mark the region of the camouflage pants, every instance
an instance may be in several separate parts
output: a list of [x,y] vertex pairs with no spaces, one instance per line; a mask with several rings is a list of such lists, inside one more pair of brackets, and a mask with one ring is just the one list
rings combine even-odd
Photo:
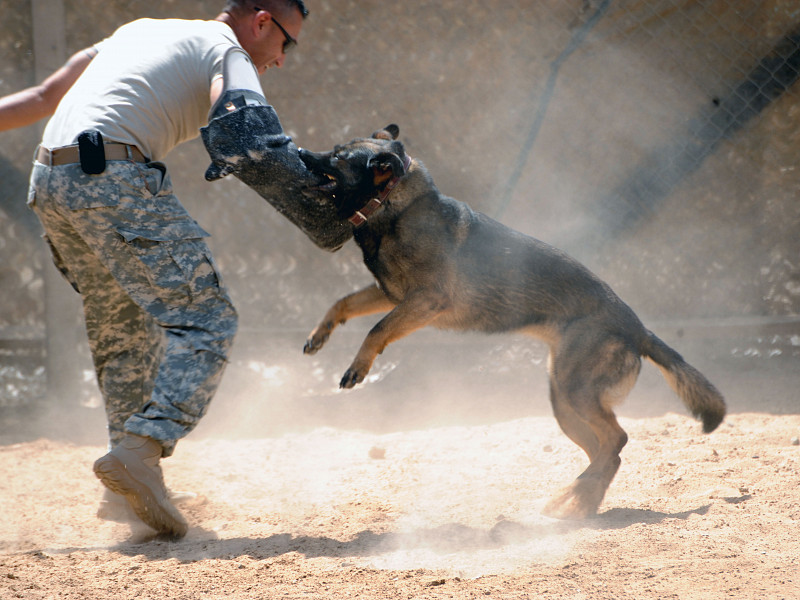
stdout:
[[162,164],[112,161],[101,175],[86,175],[77,164],[51,167],[34,163],[28,200],[43,226],[57,266],[82,297],[85,322],[99,387],[104,397],[111,445],[116,445],[126,432],[150,437],[162,443],[164,457],[171,454],[178,439],[188,434],[205,414],[221,378],[237,326],[237,314],[218,275],[205,239],[208,235],[189,215],[172,192],[169,176]]

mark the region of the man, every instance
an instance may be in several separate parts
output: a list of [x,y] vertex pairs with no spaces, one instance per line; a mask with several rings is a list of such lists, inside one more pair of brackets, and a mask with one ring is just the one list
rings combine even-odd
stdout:
[[107,39],[74,55],[63,67],[39,85],[0,99],[0,130],[23,126],[52,114],[35,157],[28,203],[42,222],[56,264],[82,297],[86,327],[98,381],[105,401],[111,450],[95,462],[94,471],[106,488],[124,497],[139,518],[162,535],[183,537],[188,524],[170,500],[159,465],[160,458],[171,455],[178,440],[188,434],[203,417],[218,386],[237,325],[237,314],[218,276],[202,230],[175,198],[162,158],[176,145],[197,135],[224,86],[222,75],[225,54],[232,48],[242,47],[259,74],[284,62],[286,51],[296,44],[307,11],[302,0],[228,0],[223,12],[212,21],[162,20],[141,19],[123,26]]

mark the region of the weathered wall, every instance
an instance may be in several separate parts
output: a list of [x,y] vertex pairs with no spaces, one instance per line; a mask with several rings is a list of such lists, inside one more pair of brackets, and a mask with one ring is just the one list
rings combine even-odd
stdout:
[[[33,150],[36,143],[36,132],[31,128],[0,133],[0,265],[0,329],[15,325],[34,325],[43,315],[43,299],[40,273],[43,257],[40,246],[38,223],[25,205],[28,171]],[[27,2],[13,3],[23,10],[9,10],[10,3],[4,2],[0,8],[4,14],[0,24],[0,94],[6,94],[33,83],[34,63],[31,51],[32,43],[31,16]]]
[[[598,217],[598,200],[631,177],[654,150],[681,140],[690,124],[728,93],[791,27],[800,22],[800,1],[625,0],[612,3],[581,45],[560,64],[552,95],[515,189],[504,201],[504,190],[543,102],[554,62],[602,2],[580,0],[508,1],[444,0],[434,3],[309,0],[311,11],[297,48],[281,68],[263,76],[264,90],[299,145],[319,150],[396,121],[410,153],[426,162],[441,190],[521,230],[566,248],[607,279],[636,310],[650,318],[799,314],[800,310],[800,206],[795,197],[800,181],[796,160],[800,138],[800,87],[795,86],[734,135],[655,206],[632,206],[642,214],[631,227],[606,229],[615,212]],[[235,180],[207,184],[202,177],[207,160],[197,140],[167,157],[176,185],[193,215],[214,235],[212,244],[242,314],[242,328],[308,328],[333,297],[369,280],[353,244],[333,256],[318,250],[261,200]],[[1,327],[40,317],[40,242],[24,234],[38,227],[24,209],[24,184],[35,137],[31,129],[0,134],[0,251]],[[75,51],[112,32],[119,24],[138,17],[214,18],[222,1],[65,0],[68,53]],[[0,94],[32,84],[31,25],[27,0],[0,0]]]

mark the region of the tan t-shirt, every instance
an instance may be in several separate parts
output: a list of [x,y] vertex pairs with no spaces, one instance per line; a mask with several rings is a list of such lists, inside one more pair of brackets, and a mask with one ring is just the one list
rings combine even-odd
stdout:
[[42,142],[45,147],[53,148],[75,143],[79,134],[86,129],[98,129],[106,141],[134,144],[151,160],[160,160],[176,145],[199,135],[199,128],[206,125],[210,104],[209,91],[212,80],[221,73],[224,52],[233,45],[239,45],[231,28],[220,21],[140,19],[120,27],[114,34],[97,44],[98,53],[81,76],[64,97],[46,127]]

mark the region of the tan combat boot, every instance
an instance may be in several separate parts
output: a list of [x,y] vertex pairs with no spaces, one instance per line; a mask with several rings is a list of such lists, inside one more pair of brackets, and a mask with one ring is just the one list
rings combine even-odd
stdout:
[[[115,493],[109,489],[104,487],[102,496],[99,503],[96,515],[99,519],[122,523],[131,523],[140,521],[131,508],[125,497]],[[187,491],[173,490],[167,487],[167,497],[174,506],[179,507],[186,505],[201,504],[206,500],[195,492]]]
[[153,439],[128,433],[115,448],[94,463],[94,473],[110,491],[125,497],[136,515],[146,524],[161,534],[178,538],[186,534],[188,526],[182,515],[170,502],[159,463],[162,449],[159,443]]

